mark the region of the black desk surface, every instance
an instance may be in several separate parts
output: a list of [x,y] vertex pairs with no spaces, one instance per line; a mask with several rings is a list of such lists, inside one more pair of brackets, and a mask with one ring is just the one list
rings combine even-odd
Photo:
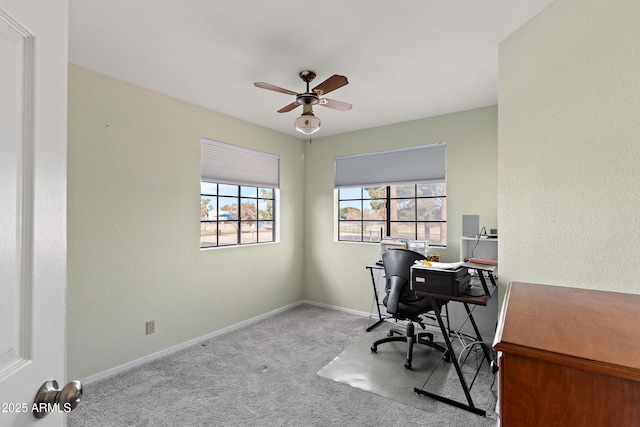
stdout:
[[[484,271],[494,273],[497,268],[496,266],[493,266],[468,262],[466,262],[461,265],[463,266],[472,269]],[[379,269],[384,269],[384,266],[381,264],[374,263],[366,265],[366,268]]]
[[454,296],[440,294],[421,291],[415,290],[416,295],[423,296],[431,297],[442,300],[455,301],[472,304],[486,306],[490,298],[491,297],[486,295],[478,296],[472,296],[468,295]]
[[[484,295],[480,296],[472,296],[468,295],[456,296],[451,296],[420,291],[415,291],[417,295],[437,298],[438,299],[443,299],[478,305],[486,306],[491,296]],[[466,262],[461,265],[465,267],[490,273],[494,273],[497,267],[493,266]],[[371,269],[384,269],[383,265],[375,264],[370,264],[365,267]],[[490,287],[489,291],[491,295],[496,287]]]

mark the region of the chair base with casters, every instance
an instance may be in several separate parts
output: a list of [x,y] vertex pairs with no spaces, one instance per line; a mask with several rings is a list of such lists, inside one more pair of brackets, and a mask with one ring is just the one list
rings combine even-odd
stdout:
[[450,359],[448,350],[444,347],[433,341],[434,337],[432,333],[426,332],[420,332],[416,333],[414,323],[409,320],[405,331],[393,328],[389,332],[386,337],[378,340],[373,343],[370,350],[376,354],[378,345],[389,342],[407,342],[407,357],[404,365],[406,369],[412,369],[412,364],[413,348],[414,344],[420,344],[428,346],[437,350],[443,353],[442,357],[447,363]]

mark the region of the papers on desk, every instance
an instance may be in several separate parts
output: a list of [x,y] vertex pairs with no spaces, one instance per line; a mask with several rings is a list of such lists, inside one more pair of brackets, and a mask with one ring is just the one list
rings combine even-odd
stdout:
[[454,270],[460,267],[465,263],[462,262],[447,263],[439,262],[428,262],[432,265],[429,266],[422,263],[422,261],[415,261],[414,268],[436,269],[437,270]]

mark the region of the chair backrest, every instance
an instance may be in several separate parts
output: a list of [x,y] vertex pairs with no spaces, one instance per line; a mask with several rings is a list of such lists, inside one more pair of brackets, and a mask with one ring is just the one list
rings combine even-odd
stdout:
[[405,278],[408,282],[410,279],[410,267],[418,260],[423,260],[427,258],[425,256],[417,252],[405,249],[391,249],[383,253],[383,264],[386,277],[395,276],[399,276]]
[[411,266],[418,260],[422,260],[427,259],[421,254],[410,250],[402,249],[392,249],[383,253],[382,256],[386,279],[386,283],[385,288],[388,295],[384,302],[388,312],[392,314],[396,313],[399,302],[406,302],[415,301],[420,299],[410,287],[410,280]]

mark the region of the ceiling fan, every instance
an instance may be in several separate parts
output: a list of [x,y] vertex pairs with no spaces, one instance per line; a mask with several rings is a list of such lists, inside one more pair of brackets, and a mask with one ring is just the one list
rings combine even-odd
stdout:
[[313,105],[320,105],[341,111],[351,110],[352,105],[347,103],[322,97],[326,94],[348,84],[348,79],[344,76],[335,74],[330,77],[310,90],[310,82],[315,79],[316,73],[312,71],[306,70],[299,73],[300,78],[306,83],[306,92],[299,93],[263,82],[254,82],[256,87],[296,96],[296,100],[277,111],[283,113],[291,111],[301,105],[303,106],[303,112],[301,116],[296,119],[295,124],[297,130],[304,134],[309,135],[320,129],[320,119],[315,116],[312,109]]

